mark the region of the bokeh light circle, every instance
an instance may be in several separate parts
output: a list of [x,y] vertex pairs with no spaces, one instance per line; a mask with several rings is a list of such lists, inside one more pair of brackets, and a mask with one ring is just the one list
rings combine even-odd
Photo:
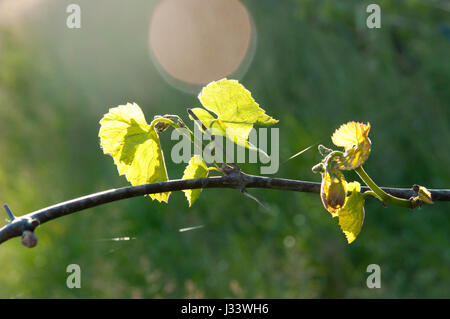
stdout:
[[250,15],[245,6],[238,0],[162,0],[155,7],[151,17],[149,35],[151,56],[155,64],[162,75],[169,83],[179,89],[197,94],[202,86],[212,81],[226,77],[238,79],[242,77],[247,69],[253,57],[256,46],[256,31]]

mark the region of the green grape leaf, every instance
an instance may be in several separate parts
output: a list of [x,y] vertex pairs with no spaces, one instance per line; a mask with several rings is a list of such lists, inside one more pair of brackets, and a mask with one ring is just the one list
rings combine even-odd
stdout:
[[360,184],[357,182],[352,182],[347,184],[347,189],[351,194],[347,199],[343,208],[339,210],[338,214],[339,220],[339,224],[341,228],[344,233],[349,244],[353,242],[356,238],[360,232],[363,224],[365,214],[364,209],[364,202],[365,204],[364,196],[360,192]]
[[[214,135],[218,135],[225,136],[237,144],[249,148],[253,147],[247,141],[250,132],[254,124],[268,126],[279,122],[265,113],[265,112],[252,97],[250,92],[241,84],[236,80],[229,80],[225,78],[221,80],[212,82],[202,89],[198,97],[203,106],[206,110],[199,108],[192,109],[193,112]],[[209,112],[214,113],[217,117],[216,119]]]
[[[202,157],[198,155],[194,155],[190,160],[185,170],[182,178],[183,180],[188,179],[205,178],[208,176],[209,172],[205,162]],[[197,199],[201,193],[202,189],[188,189],[183,191],[188,201],[190,208]]]
[[371,142],[368,136],[370,129],[370,123],[366,124],[352,121],[342,125],[334,132],[331,138],[333,143],[337,146],[344,147],[345,151],[344,156],[336,158],[338,168],[344,170],[352,170],[362,165],[369,157],[371,148]]
[[[154,127],[158,120],[154,120],[149,126],[146,121],[144,115],[140,107],[136,104],[129,103],[111,109],[103,117],[100,121],[101,126],[99,133],[101,147],[104,153],[112,156],[116,166],[120,175],[125,175],[126,179],[134,186],[149,183],[167,181],[168,179],[163,153],[160,144],[159,137]],[[156,199],[160,202],[167,202],[171,192],[150,194],[151,199]]]

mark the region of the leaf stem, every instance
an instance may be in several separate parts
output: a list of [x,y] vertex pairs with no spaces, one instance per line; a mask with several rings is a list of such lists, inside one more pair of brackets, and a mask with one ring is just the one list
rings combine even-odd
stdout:
[[166,123],[170,125],[175,129],[183,130],[182,131],[183,135],[189,137],[194,146],[198,147],[200,151],[203,151],[203,144],[199,145],[196,140],[193,132],[184,124],[179,116],[177,116],[179,120],[183,125],[184,126],[181,126],[177,123],[167,118],[163,118],[163,117],[155,119],[154,122],[162,122]]
[[367,191],[361,194],[363,195],[365,199],[370,196],[371,196],[380,200],[381,201],[383,201],[374,191],[370,190],[368,191]]
[[208,171],[212,171],[213,170],[218,172],[222,174],[223,174],[223,172],[220,168],[216,167],[208,167]]
[[360,167],[356,168],[355,171],[368,187],[375,193],[377,198],[382,200],[385,203],[389,203],[401,207],[412,208],[411,202],[408,200],[396,197],[388,194],[379,187],[370,177],[365,171],[361,165]]
[[[184,123],[179,116],[177,116],[179,120],[183,125],[181,126],[177,123],[167,118],[163,118],[163,117],[155,119],[154,122],[162,122],[166,123],[170,125],[175,129],[179,129],[182,130],[184,135],[189,137],[194,146],[195,147],[197,147],[202,153],[205,146],[202,139],[199,144],[197,139],[196,139],[194,134]],[[218,168],[221,166],[214,160],[213,164]],[[189,134],[189,136],[186,134],[186,130]],[[182,129],[187,129],[185,130]]]
[[[204,124],[190,108],[188,108],[187,111],[189,115],[193,120],[195,122],[201,127],[205,135],[210,138],[212,142],[215,142],[215,137],[210,130],[212,126],[212,124],[218,119],[214,119],[210,124],[208,129]],[[220,148],[225,156],[225,164],[228,164],[229,158],[228,160],[227,154],[223,149],[221,146],[216,143],[215,144],[215,148]],[[214,160],[213,162],[216,167],[218,168],[221,166]]]

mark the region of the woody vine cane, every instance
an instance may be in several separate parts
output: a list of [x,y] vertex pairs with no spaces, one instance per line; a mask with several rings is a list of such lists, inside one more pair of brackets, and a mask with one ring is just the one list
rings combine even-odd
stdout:
[[[34,231],[39,225],[59,217],[116,200],[146,195],[157,201],[168,203],[172,191],[184,191],[190,208],[199,197],[203,188],[236,188],[243,192],[248,188],[264,188],[319,193],[323,204],[332,217],[336,218],[348,242],[352,243],[361,231],[365,215],[364,204],[369,197],[378,199],[386,206],[393,205],[411,209],[419,208],[424,204],[450,200],[450,190],[430,190],[423,186],[415,185],[410,189],[388,188],[379,187],[370,177],[362,167],[369,157],[372,145],[369,136],[370,124],[351,121],[340,126],[331,137],[333,144],[344,149],[335,151],[319,144],[319,152],[323,158],[321,162],[313,167],[313,172],[320,173],[322,179],[321,183],[249,175],[242,172],[236,165],[229,162],[208,166],[202,155],[195,155],[190,159],[180,180],[169,180],[159,136],[168,129],[182,130],[198,148],[204,149],[203,145],[197,142],[193,133],[178,115],[157,116],[148,124],[140,107],[133,102],[110,109],[101,119],[99,135],[101,147],[104,153],[112,157],[120,175],[124,175],[132,186],[96,193],[45,208],[20,217],[15,217],[8,206],[4,206],[11,222],[0,229],[0,244],[14,237],[22,236],[22,243],[28,247],[34,247],[38,241]],[[222,79],[211,83],[204,87],[198,96],[203,108],[190,109],[190,118],[204,133],[225,137],[237,145],[250,149],[257,149],[249,141],[249,134],[255,125],[270,126],[279,122],[267,114],[255,101],[248,90],[235,80]],[[363,186],[357,181],[347,182],[343,172],[354,170],[367,186]],[[213,172],[222,176],[210,176]]]

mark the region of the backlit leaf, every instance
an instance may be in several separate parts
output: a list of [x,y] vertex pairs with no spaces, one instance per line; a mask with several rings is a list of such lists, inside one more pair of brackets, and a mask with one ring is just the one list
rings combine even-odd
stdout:
[[344,157],[340,157],[336,158],[339,169],[350,170],[354,169],[362,165],[366,161],[370,154],[371,142],[368,136],[370,129],[370,123],[366,124],[352,121],[342,125],[334,133],[331,138],[333,143],[337,146],[344,147],[345,150]]
[[341,228],[344,233],[349,244],[353,242],[356,238],[360,232],[363,224],[365,214],[364,209],[364,202],[365,204],[364,196],[360,192],[360,184],[357,182],[348,183],[348,190],[351,194],[347,199],[343,208],[339,210],[338,214],[339,220],[339,224]]
[[[209,172],[205,162],[202,157],[198,155],[194,155],[190,160],[184,172],[182,179],[187,179],[206,178]],[[189,203],[189,208],[194,203],[201,193],[202,189],[188,189],[183,191]]]
[[[158,135],[154,128],[157,120],[153,121],[149,126],[146,121],[143,112],[137,104],[128,103],[111,109],[103,117],[100,122],[101,126],[99,133],[100,143],[104,153],[112,156],[120,175],[125,175],[127,180],[133,185],[138,185],[163,181],[167,181],[168,177]],[[150,194],[151,198],[167,202],[171,192]]]
[[[265,112],[255,101],[248,90],[236,80],[231,80],[223,79],[221,80],[212,82],[202,89],[198,97],[203,106],[206,110],[199,108],[192,109],[193,112],[214,135],[218,135],[225,136],[239,145],[246,147],[250,147],[248,140],[249,133],[255,124],[260,125],[272,125],[279,122],[265,113]],[[215,113],[216,118],[209,112]]]

